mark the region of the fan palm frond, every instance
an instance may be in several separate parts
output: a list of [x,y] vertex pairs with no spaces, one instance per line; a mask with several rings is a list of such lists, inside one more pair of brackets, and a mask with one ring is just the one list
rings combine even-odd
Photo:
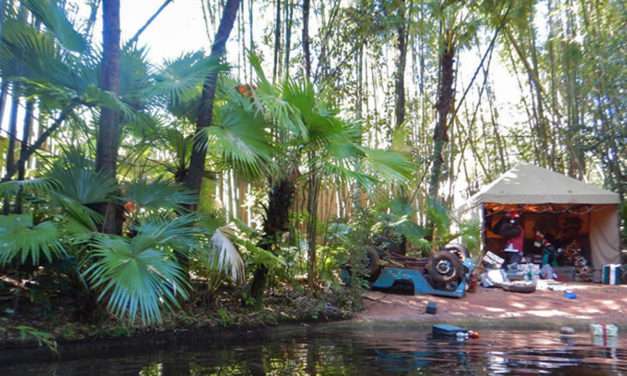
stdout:
[[218,228],[214,233],[211,238],[212,247],[209,252],[209,261],[211,266],[217,271],[226,275],[235,283],[243,282],[245,275],[245,271],[244,262],[238,250],[231,240]]
[[372,149],[362,148],[366,156],[364,160],[365,164],[375,173],[385,179],[389,179],[401,182],[406,182],[414,171],[414,165],[402,154],[397,152],[386,150]]
[[106,202],[117,189],[117,184],[114,179],[100,172],[96,172],[92,161],[88,160],[81,155],[79,151],[74,150],[70,150],[52,164],[46,173],[46,177],[57,183],[57,193],[83,204],[90,204]]
[[13,195],[17,194],[20,189],[27,191],[39,193],[44,194],[51,192],[58,188],[58,183],[54,179],[46,178],[37,178],[35,179],[24,180],[18,181],[8,181],[0,183],[0,196]]
[[256,112],[248,111],[240,106],[226,106],[221,109],[215,126],[203,128],[203,132],[198,134],[200,138],[196,144],[205,147],[209,144],[225,161],[242,173],[252,176],[257,176],[268,170],[271,165],[273,150],[270,139],[265,127],[266,123]]
[[6,65],[8,61],[3,59],[4,63],[2,67],[3,73],[8,76],[21,76],[36,82],[40,82],[75,91],[80,92],[90,83],[95,85],[96,82],[86,80],[79,67],[82,63],[78,58],[64,52],[49,33],[41,32],[31,26],[13,19],[6,19],[3,26],[2,49],[16,60],[10,65]]
[[27,214],[0,216],[0,265],[5,265],[15,260],[24,265],[30,258],[32,265],[39,265],[42,257],[49,261],[58,256],[63,255],[65,251],[60,241],[60,232],[57,225],[53,222],[49,221],[42,222],[36,225],[33,222],[32,212]]
[[76,52],[83,52],[88,46],[86,41],[78,31],[76,31],[71,23],[65,15],[65,11],[60,7],[56,1],[50,0],[20,0],[23,5],[28,8],[31,13],[45,24],[48,30],[52,31],[61,44],[66,48]]
[[258,79],[252,95],[253,101],[258,112],[268,114],[274,125],[280,129],[291,133],[305,140],[308,140],[308,133],[301,114],[281,93],[281,88],[274,85],[267,79],[263,71],[260,58],[252,52],[249,56],[249,60],[257,75]]
[[98,236],[91,245],[95,248],[90,257],[94,262],[83,274],[94,289],[101,290],[97,300],[107,302],[107,307],[115,316],[133,321],[139,317],[144,324],[148,324],[161,321],[161,308],[173,309],[179,306],[178,299],[187,299],[188,295],[187,290],[189,286],[182,269],[172,257],[165,252],[155,247],[151,241],[141,241],[146,234],[140,234],[131,240],[117,236]]
[[209,73],[227,71],[230,67],[214,58],[208,57],[202,50],[190,53],[186,53],[175,59],[171,60],[166,60],[161,70],[155,75],[156,83],[155,91],[165,99],[169,106],[176,107],[184,103],[192,102],[197,106],[196,100],[200,98],[203,83]]
[[122,198],[123,200],[132,202],[139,207],[151,210],[166,209],[183,210],[185,205],[194,205],[197,201],[197,196],[183,187],[175,183],[160,179],[152,181],[143,179],[127,184],[123,187],[124,194]]
[[187,252],[199,246],[198,237],[203,234],[203,229],[196,226],[199,217],[194,213],[190,213],[185,215],[179,216],[173,219],[168,216],[151,215],[141,221],[135,228],[137,234],[142,236],[133,238],[132,242],[143,243],[137,245],[142,247],[153,246],[167,246],[178,252]]

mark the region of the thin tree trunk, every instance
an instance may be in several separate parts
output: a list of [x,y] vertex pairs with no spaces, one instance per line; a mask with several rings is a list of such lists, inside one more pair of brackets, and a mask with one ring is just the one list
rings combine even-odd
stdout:
[[290,0],[286,0],[284,5],[285,7],[285,37],[284,46],[285,50],[284,57],[284,77],[289,79],[289,68],[290,60],[291,40],[292,21],[293,13],[293,7]]
[[309,26],[310,0],[303,0],[303,16],[302,37],[304,65],[305,76],[308,82],[311,77],[311,58],[310,49]]
[[[228,0],[223,10],[222,16],[218,30],[214,39],[210,57],[216,59],[222,58],[225,54],[226,43],[232,30],[239,6],[239,0]],[[212,124],[213,104],[217,86],[218,72],[212,71],[207,77],[204,83],[202,93],[196,124],[196,135],[200,135],[204,129]],[[195,192],[199,192],[205,169],[206,148],[202,148],[196,143],[192,151],[190,168],[184,181],[187,188]]]
[[[33,144],[26,148],[24,154],[20,153],[20,158],[16,165],[25,164],[28,159],[47,141],[51,134],[55,132],[62,124],[67,118],[78,104],[78,101],[73,101],[64,109],[63,109],[52,125],[42,132],[40,134],[36,141]],[[15,174],[16,170],[15,165],[14,168],[10,170],[7,170],[5,177],[6,180],[8,180]]]
[[129,45],[136,43],[140,36],[152,23],[158,16],[173,0],[165,0],[163,3],[153,15],[145,22],[143,26],[138,29],[137,31],[127,43]]
[[[28,143],[29,143],[33,125],[34,101],[33,99],[28,99],[26,105],[23,126],[23,132],[20,150],[20,157],[17,164],[18,174],[18,180],[25,180],[26,165],[28,158],[26,157],[28,150]],[[16,200],[15,213],[21,213],[23,208],[23,192],[21,187],[17,195]]]
[[399,127],[405,121],[405,104],[406,100],[405,95],[405,74],[407,51],[407,29],[405,13],[405,4],[404,0],[401,0],[399,7],[399,19],[400,24],[397,29],[397,45],[399,57],[397,65],[397,71],[395,75],[395,94],[396,99],[395,104],[395,111],[396,127]]
[[[103,51],[100,87],[117,95],[120,89],[120,8],[120,0],[103,0]],[[100,118],[96,154],[96,170],[101,172],[115,179],[116,175],[121,120],[119,112],[103,106],[100,112]],[[99,208],[104,217],[102,230],[106,233],[121,233],[121,209],[113,203],[107,203]]]
[[[3,179],[3,181],[9,180],[8,174],[15,169],[15,151],[17,128],[17,121],[20,95],[19,92],[19,85],[14,82],[12,86],[13,86],[11,102],[11,108],[8,132],[8,143],[6,155],[6,169],[7,173]],[[5,215],[11,214],[9,198],[5,198],[3,207],[3,211]]]
[[448,115],[452,112],[454,97],[454,68],[455,46],[448,30],[449,37],[444,40],[443,51],[440,60],[440,83],[438,91],[438,100],[436,106],[438,114],[438,120],[435,127],[433,137],[434,145],[432,157],[432,166],[429,189],[429,196],[435,200],[438,196],[442,171],[442,166],[444,162],[443,155],[444,144],[449,140],[447,135],[448,127]]
[[278,77],[279,71],[280,50],[281,26],[281,0],[276,0],[275,28],[274,33],[274,49],[273,70],[272,81],[275,82]]

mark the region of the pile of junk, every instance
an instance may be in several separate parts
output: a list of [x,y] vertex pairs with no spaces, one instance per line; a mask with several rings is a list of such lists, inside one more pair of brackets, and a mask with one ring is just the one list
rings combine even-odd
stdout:
[[[581,228],[581,222],[576,218],[570,217],[561,224],[559,238],[552,234],[546,234],[540,229],[558,226],[556,221],[554,226],[547,226],[546,222],[536,221],[534,225],[532,242],[526,244],[525,229],[519,211],[511,210],[496,216],[487,232],[488,242],[497,238],[501,240],[499,250],[494,252],[487,250],[483,258],[480,267],[475,271],[479,277],[481,286],[502,288],[507,291],[529,293],[535,291],[539,280],[561,281],[577,281],[588,282],[592,281],[592,269],[589,261],[577,240],[573,240]],[[562,265],[569,265],[569,268],[563,268]],[[531,222],[531,218],[527,218],[527,222]]]
[[[459,244],[448,244],[429,257],[414,257],[408,256],[396,249],[387,249],[379,247],[372,247],[367,250],[367,270],[370,287],[375,290],[388,290],[403,291],[415,294],[427,294],[447,297],[462,298],[469,289],[471,278],[475,265],[467,248]],[[342,278],[345,282],[349,282],[351,273],[351,265],[345,265],[341,272]]]

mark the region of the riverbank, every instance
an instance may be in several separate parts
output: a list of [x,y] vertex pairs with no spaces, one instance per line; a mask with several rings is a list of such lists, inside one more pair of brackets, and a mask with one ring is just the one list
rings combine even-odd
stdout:
[[209,304],[187,304],[177,311],[164,313],[162,323],[146,326],[136,323],[132,324],[117,320],[111,316],[92,323],[76,320],[70,313],[68,307],[59,306],[53,311],[42,314],[40,306],[24,306],[21,315],[0,316],[0,363],[34,360],[51,360],[62,354],[65,359],[68,353],[74,356],[127,349],[185,343],[216,338],[223,339],[254,336],[265,328],[287,325],[343,320],[351,317],[350,303],[341,291],[324,291],[315,296],[292,291],[280,294],[273,294],[265,298],[263,308],[243,306],[238,296],[224,293]]
[[[612,286],[596,284],[568,283],[564,287],[576,293],[577,298],[573,300],[564,297],[563,292],[539,290],[530,294],[512,293],[497,289],[478,288],[476,292],[467,294],[464,298],[454,299],[423,295],[402,295],[371,291],[364,295],[364,310],[355,315],[353,321],[367,323],[372,322],[397,324],[402,322],[429,325],[434,322],[461,323],[471,324],[475,327],[485,328],[522,329],[529,327],[535,329],[554,329],[564,325],[586,327],[591,323],[614,323],[627,328],[627,285]],[[437,303],[437,315],[425,314],[426,304],[430,301]]]

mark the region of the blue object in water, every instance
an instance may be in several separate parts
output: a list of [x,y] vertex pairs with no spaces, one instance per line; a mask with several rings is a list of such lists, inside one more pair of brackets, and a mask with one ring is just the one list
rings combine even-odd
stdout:
[[573,292],[565,292],[564,295],[565,298],[570,299],[576,299],[576,294]]
[[467,330],[463,328],[448,324],[436,324],[432,326],[432,334],[435,336],[456,336],[458,332],[459,333],[467,333]]

